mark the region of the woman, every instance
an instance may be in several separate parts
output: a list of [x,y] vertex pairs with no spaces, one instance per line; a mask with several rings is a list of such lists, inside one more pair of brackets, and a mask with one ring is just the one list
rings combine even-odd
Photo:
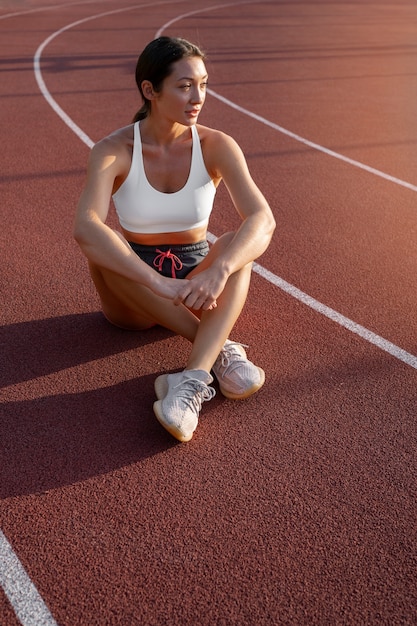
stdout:
[[[224,133],[196,124],[206,97],[207,75],[203,52],[196,46],[180,38],[161,37],[149,43],[139,58],[136,70],[136,82],[144,103],[132,124],[118,130],[94,145],[89,160],[86,185],[80,199],[75,221],[74,235],[89,263],[90,272],[101,301],[103,313],[110,322],[125,329],[143,330],[158,324],[188,339],[193,344],[186,368],[181,372],[159,376],[155,382],[156,401],[153,409],[159,422],[179,441],[190,441],[197,425],[202,403],[214,396],[212,370],[217,379],[221,392],[230,399],[247,398],[264,384],[264,371],[249,361],[242,345],[227,340],[245,302],[250,282],[252,261],[266,250],[276,226],[268,204],[250,176],[243,154],[235,141]],[[206,239],[207,228],[217,186],[223,180],[242,221],[237,231],[224,234],[209,248]],[[112,196],[123,233],[116,232],[105,224]]]

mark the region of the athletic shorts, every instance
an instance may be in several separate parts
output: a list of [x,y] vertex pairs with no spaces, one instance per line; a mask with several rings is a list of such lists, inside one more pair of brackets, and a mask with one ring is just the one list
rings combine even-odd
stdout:
[[135,253],[145,262],[157,271],[161,272],[164,276],[174,278],[185,278],[194,268],[198,266],[207,255],[209,251],[208,241],[202,241],[194,244],[180,245],[167,245],[151,246],[138,244],[130,241],[129,244]]

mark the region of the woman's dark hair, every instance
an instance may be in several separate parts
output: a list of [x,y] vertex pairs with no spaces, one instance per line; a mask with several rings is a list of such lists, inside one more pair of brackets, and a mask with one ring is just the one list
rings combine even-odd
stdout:
[[151,103],[144,96],[141,85],[144,80],[150,81],[155,92],[160,91],[164,79],[172,73],[172,64],[184,58],[195,57],[199,57],[205,61],[205,54],[201,51],[199,47],[182,38],[177,38],[162,36],[150,42],[141,53],[137,62],[135,75],[136,83],[143,100],[143,105],[133,118],[133,123],[145,118],[149,114]]

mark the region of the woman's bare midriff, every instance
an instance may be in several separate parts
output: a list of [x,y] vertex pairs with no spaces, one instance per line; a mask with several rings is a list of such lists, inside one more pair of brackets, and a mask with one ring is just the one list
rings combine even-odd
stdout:
[[195,243],[206,240],[207,230],[206,226],[202,226],[191,230],[169,233],[157,233],[153,234],[135,233],[122,229],[123,234],[127,241],[128,241],[143,245],[185,245]]

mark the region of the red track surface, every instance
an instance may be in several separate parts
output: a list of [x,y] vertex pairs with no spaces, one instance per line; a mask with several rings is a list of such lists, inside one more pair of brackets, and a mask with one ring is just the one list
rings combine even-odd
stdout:
[[[83,258],[71,236],[73,213],[83,184],[88,148],[48,105],[35,80],[32,57],[49,36],[76,21],[140,2],[114,0],[81,3],[13,2],[0,3],[1,97],[2,150],[1,307],[0,528],[59,626],[156,625],[417,624],[416,553],[416,360],[406,363],[324,316],[254,273],[250,298],[233,336],[250,346],[249,356],[266,370],[267,382],[257,396],[238,404],[218,396],[204,407],[199,428],[190,444],[177,444],[152,416],[153,382],[158,373],[182,368],[189,348],[185,341],[158,328],[143,334],[121,332],[103,321]],[[164,31],[198,41],[208,51],[212,90],[238,105],[313,142],[407,182],[417,185],[416,34],[417,5],[413,2],[276,1],[230,5],[179,19]],[[245,150],[253,175],[270,201],[279,224],[272,244],[259,262],[264,268],[411,355],[417,354],[417,216],[416,191],[324,154],[209,96],[201,121],[232,133]],[[137,54],[165,23],[181,15],[221,4],[218,0],[158,3],[90,20],[61,32],[44,47],[41,58],[42,77],[56,102],[93,141],[129,122],[139,103],[132,77]],[[216,236],[236,222],[226,194],[220,191],[210,229]],[[0,624],[10,626],[20,623],[0,587]]]

